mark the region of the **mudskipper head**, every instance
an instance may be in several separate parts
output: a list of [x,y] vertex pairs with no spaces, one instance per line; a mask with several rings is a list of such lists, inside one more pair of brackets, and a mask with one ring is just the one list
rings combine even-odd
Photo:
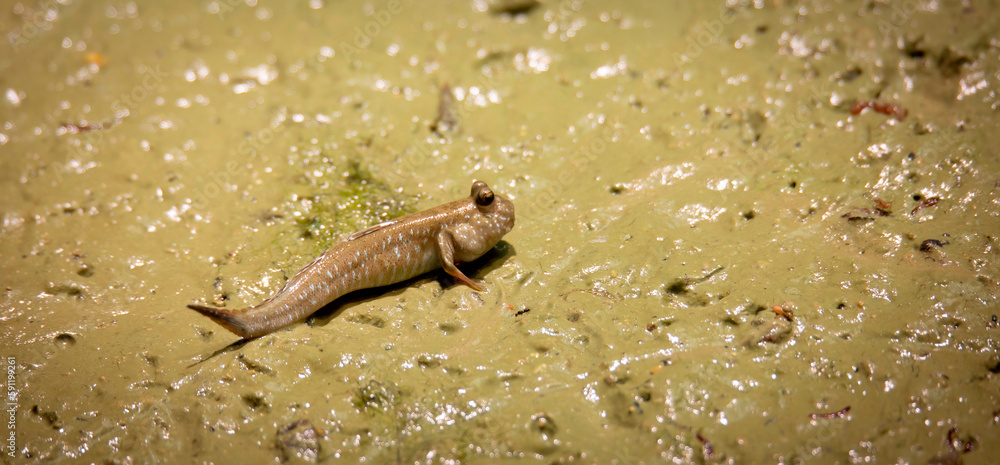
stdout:
[[467,222],[457,233],[456,259],[462,262],[467,262],[477,258],[491,249],[506,234],[512,230],[515,221],[514,206],[509,200],[493,192],[484,181],[475,181],[472,186],[469,202],[473,211],[471,215],[466,216]]
[[496,236],[494,242],[498,241],[502,236],[511,231],[514,226],[515,220],[514,205],[507,199],[493,192],[485,182],[477,180],[473,183],[470,196],[481,214],[490,220],[490,225],[494,227]]

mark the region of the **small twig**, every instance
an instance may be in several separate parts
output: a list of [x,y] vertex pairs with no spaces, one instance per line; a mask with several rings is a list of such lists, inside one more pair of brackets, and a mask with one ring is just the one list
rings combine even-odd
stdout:
[[890,116],[892,116],[901,121],[907,116],[908,112],[905,108],[895,104],[873,100],[858,100],[851,106],[850,113],[854,115],[859,115],[865,108],[871,108],[875,111]]
[[911,210],[910,215],[914,215],[918,210],[934,206],[941,200],[937,197],[933,197],[931,198],[927,198],[922,201],[915,207]]
[[843,409],[839,411],[827,413],[810,413],[809,416],[810,419],[826,419],[841,418],[847,415],[851,408],[852,407],[848,406]]
[[706,458],[711,458],[714,453],[714,449],[711,443],[703,437],[700,433],[696,433],[696,437],[699,441],[703,443],[704,447],[704,453]]

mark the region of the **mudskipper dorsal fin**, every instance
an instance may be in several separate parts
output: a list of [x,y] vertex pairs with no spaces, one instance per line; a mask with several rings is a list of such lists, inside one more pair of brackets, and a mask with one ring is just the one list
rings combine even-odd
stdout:
[[390,220],[370,227],[354,233],[344,240],[345,242],[354,240],[382,229],[392,225],[396,223],[396,220]]

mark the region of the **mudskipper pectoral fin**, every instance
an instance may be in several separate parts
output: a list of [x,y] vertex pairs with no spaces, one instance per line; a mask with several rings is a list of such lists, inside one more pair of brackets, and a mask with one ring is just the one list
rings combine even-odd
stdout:
[[473,289],[480,292],[486,292],[483,287],[463,274],[456,266],[454,262],[454,241],[451,233],[446,230],[442,230],[437,234],[435,242],[439,260],[444,270],[450,275],[462,283],[467,285]]

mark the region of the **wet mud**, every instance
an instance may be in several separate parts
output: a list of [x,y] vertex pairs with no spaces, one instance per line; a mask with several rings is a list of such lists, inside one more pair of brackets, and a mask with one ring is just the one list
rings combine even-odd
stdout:
[[[0,352],[6,374],[3,463],[97,462],[112,463],[200,462],[549,463],[995,463],[1000,426],[1000,157],[1000,37],[1000,16],[991,2],[658,2],[536,1],[214,2],[17,2],[3,6],[0,64],[0,277]],[[374,223],[464,197],[473,179],[482,179],[517,205],[517,226],[492,253],[462,269],[488,289],[479,294],[440,272],[338,299],[304,323],[245,343],[184,306],[196,302],[235,308],[257,304],[331,244]]]

